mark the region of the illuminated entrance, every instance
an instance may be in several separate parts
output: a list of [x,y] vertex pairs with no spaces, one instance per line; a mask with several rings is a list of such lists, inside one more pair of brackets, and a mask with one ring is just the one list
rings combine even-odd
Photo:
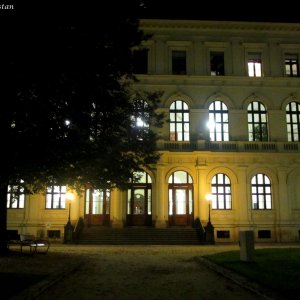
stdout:
[[187,172],[181,171],[175,171],[169,178],[168,184],[169,192],[169,224],[175,226],[179,225],[182,226],[188,226],[192,225],[193,217],[193,183],[192,178]]
[[126,221],[129,226],[152,226],[152,184],[151,177],[145,172],[138,172],[134,174],[140,176],[140,178],[137,182],[133,183],[131,187],[127,192],[127,217]]
[[110,219],[110,189],[87,189],[85,195],[85,219],[88,225],[109,225]]

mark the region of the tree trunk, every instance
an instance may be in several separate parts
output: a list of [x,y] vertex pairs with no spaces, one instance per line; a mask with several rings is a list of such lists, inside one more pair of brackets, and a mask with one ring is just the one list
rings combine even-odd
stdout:
[[0,255],[6,254],[7,253],[6,240],[7,219],[7,186],[5,185],[0,185]]

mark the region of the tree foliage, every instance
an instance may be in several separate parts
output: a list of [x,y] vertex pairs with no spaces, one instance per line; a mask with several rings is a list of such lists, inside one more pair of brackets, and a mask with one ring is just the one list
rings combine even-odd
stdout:
[[[112,0],[104,4],[100,1],[97,7],[93,2],[45,1],[22,1],[14,3],[14,10],[5,12],[0,16],[2,57],[1,62],[1,80],[0,135],[1,139],[0,174],[0,251],[5,252],[6,208],[7,185],[23,182],[29,192],[44,191],[47,184],[68,184],[80,188],[84,185],[99,187],[124,187],[134,171],[157,161],[158,157],[155,147],[156,136],[152,129],[160,124],[161,116],[155,113],[160,94],[138,91],[132,87],[136,80],[132,73],[132,48],[138,46],[147,38],[139,28],[139,22],[136,14],[142,6],[139,0],[123,1]],[[135,126],[140,113],[144,118],[143,122],[151,126]],[[138,108],[141,101],[147,102],[142,113]]]
[[[132,171],[155,162],[158,156],[155,150],[156,136],[151,129],[159,124],[161,117],[155,113],[160,94],[135,91],[132,87],[136,79],[132,73],[132,48],[139,45],[147,38],[139,28],[139,23],[134,14],[140,4],[138,0],[127,3],[113,1],[110,5],[103,7],[96,13],[93,6],[84,9],[80,6],[76,9],[69,7],[66,15],[62,6],[55,7],[61,11],[49,16],[49,11],[43,11],[43,5],[37,16],[32,13],[40,7],[23,7],[26,18],[17,10],[18,23],[10,24],[7,47],[8,65],[6,76],[6,89],[5,108],[0,111],[5,145],[5,155],[1,157],[5,167],[1,175],[1,183],[5,184],[21,178],[32,187],[39,188],[51,181],[76,185],[88,183],[94,185],[109,185],[121,187],[126,183]],[[143,108],[148,113],[143,113],[144,121],[151,124],[150,128],[136,128],[137,100],[146,100],[148,105]],[[27,23],[19,22],[26,19]]]

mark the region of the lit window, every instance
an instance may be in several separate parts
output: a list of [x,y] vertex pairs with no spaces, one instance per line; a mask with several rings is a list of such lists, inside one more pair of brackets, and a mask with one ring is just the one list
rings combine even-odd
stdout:
[[259,53],[249,53],[248,56],[248,76],[251,77],[261,77],[262,75],[262,71],[261,54]]
[[211,185],[212,197],[212,209],[231,209],[231,186],[230,179],[224,174],[219,173],[221,174],[216,174],[212,179]]
[[190,137],[189,128],[189,110],[188,105],[184,102],[180,100],[176,100],[178,101],[173,102],[170,107],[170,140],[173,141],[189,141]]
[[298,59],[298,55],[296,54],[287,54],[285,57],[285,75],[291,77],[295,77],[299,76],[299,70]]
[[214,101],[209,107],[209,120],[208,124],[210,136],[210,140],[213,141],[229,141],[229,133],[228,114],[228,110],[226,105],[221,101]]
[[[15,208],[17,209],[24,208],[25,202],[25,191],[24,187],[20,184],[21,185],[10,185],[8,186],[7,195],[7,208]],[[25,181],[21,180],[20,179],[20,183],[22,183]]]
[[66,206],[66,186],[48,186],[46,190],[46,209],[64,209]]
[[268,141],[268,129],[267,116],[267,112],[265,107],[261,102],[257,101],[252,101],[248,106],[248,129],[249,141]]
[[269,178],[264,174],[257,174],[252,178],[251,183],[252,207],[253,209],[257,210],[272,209],[272,202],[271,187],[271,183]]
[[292,142],[300,140],[300,134],[299,136],[300,130],[300,104],[297,102],[290,102],[286,107],[286,119],[287,129],[288,141],[292,141]]

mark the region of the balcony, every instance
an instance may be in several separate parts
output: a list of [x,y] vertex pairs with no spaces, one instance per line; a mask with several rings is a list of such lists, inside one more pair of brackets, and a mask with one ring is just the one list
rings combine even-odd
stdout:
[[181,142],[158,140],[157,146],[159,151],[187,152],[198,151],[225,152],[265,152],[273,153],[271,152],[292,153],[300,153],[300,142],[260,142],[238,141],[216,142],[202,140],[196,141],[185,141]]

